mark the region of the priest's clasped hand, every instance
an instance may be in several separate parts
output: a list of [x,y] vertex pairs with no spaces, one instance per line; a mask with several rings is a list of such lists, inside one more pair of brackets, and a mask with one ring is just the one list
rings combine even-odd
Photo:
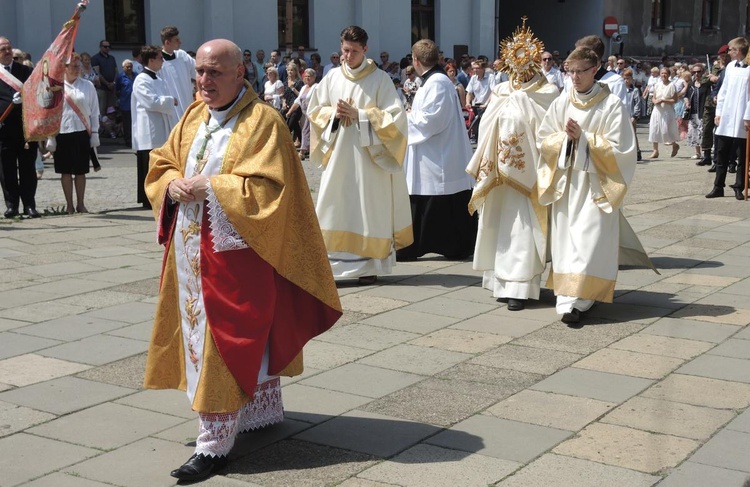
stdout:
[[579,125],[576,121],[569,117],[565,125],[565,131],[568,136],[569,137],[575,140],[577,140],[580,138],[582,131]]
[[347,128],[352,122],[358,118],[358,111],[352,104],[352,99],[346,100],[341,99],[337,102],[336,117],[337,118],[341,119],[341,124]]
[[189,203],[195,201],[202,201],[206,199],[209,180],[205,175],[197,175],[191,178],[178,178],[171,181],[167,190],[169,196],[172,201],[179,203]]

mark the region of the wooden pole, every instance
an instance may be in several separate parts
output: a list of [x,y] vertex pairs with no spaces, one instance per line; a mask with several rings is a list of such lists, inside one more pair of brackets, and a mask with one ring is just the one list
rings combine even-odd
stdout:
[[0,116],[0,124],[2,124],[9,115],[12,110],[15,104],[11,102],[6,109]]
[[748,199],[748,170],[750,166],[750,159],[747,157],[750,156],[750,130],[748,130],[746,134],[747,135],[746,142],[746,152],[745,159],[744,164],[745,162],[744,185],[744,200],[747,201]]

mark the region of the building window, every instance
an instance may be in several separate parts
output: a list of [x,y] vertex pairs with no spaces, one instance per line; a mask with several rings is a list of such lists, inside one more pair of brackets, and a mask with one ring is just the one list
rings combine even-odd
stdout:
[[663,30],[667,29],[667,0],[652,0],[652,5],[651,28],[658,30]]
[[135,47],[145,45],[145,25],[144,4],[144,0],[104,0],[105,31],[106,39],[113,45],[120,47]]
[[435,39],[435,11],[434,0],[412,0],[411,10],[411,22],[412,44],[421,39]]
[[720,0],[702,0],[702,9],[701,30],[717,30],[719,26],[719,14]]
[[292,50],[301,45],[309,48],[309,0],[278,0],[278,37],[279,47],[282,49]]

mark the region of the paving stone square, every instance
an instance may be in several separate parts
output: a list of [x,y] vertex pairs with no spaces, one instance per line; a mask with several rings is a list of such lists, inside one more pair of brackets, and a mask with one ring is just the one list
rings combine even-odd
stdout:
[[750,406],[750,385],[734,382],[681,374],[673,374],[662,381],[654,385],[642,393],[643,396],[653,398],[721,409],[744,409]]
[[656,484],[662,478],[635,471],[576,458],[549,453],[544,455],[510,477],[499,483],[497,487],[540,487],[554,481],[555,487],[592,487],[613,486],[648,487]]
[[663,482],[659,483],[659,487],[703,487],[711,485],[730,487],[744,487],[750,476],[746,473],[740,471],[720,468],[688,461],[684,463],[670,473]]
[[0,383],[5,383],[13,386],[20,387],[80,372],[89,369],[89,365],[73,362],[49,358],[34,354],[27,354],[9,358],[4,360],[0,360]]
[[750,341],[739,339],[730,339],[709,350],[707,354],[746,360],[750,360]]
[[575,437],[553,448],[554,453],[572,456],[605,464],[617,466],[651,474],[655,474],[679,464],[699,446],[699,442],[679,437],[652,433],[619,426],[594,423],[583,430]]
[[497,347],[512,340],[512,337],[472,331],[447,328],[432,333],[412,340],[408,344],[419,346],[469,354],[478,354]]
[[321,370],[328,370],[357,360],[373,353],[374,351],[355,347],[333,344],[316,340],[311,340],[305,348],[304,353],[304,361],[312,367]]
[[707,351],[715,346],[713,343],[654,335],[644,332],[632,335],[610,345],[609,347],[615,349],[652,354],[660,356],[684,359],[690,359]]
[[558,372],[531,387],[535,390],[590,398],[607,402],[620,403],[637,394],[651,385],[653,381],[646,379],[569,367]]
[[356,323],[341,326],[337,324],[332,329],[316,338],[316,341],[320,341],[340,345],[376,351],[382,350],[398,344],[403,343],[421,336],[420,334],[396,330],[384,330],[383,328]]
[[362,320],[362,323],[383,328],[392,329],[421,334],[426,334],[453,324],[461,320],[458,318],[450,317],[403,309],[399,309],[387,312]]
[[497,308],[497,304],[483,304],[448,298],[443,296],[436,297],[408,305],[404,309],[410,311],[414,311],[433,314],[461,319],[466,319],[493,310]]
[[148,348],[148,343],[143,341],[105,335],[96,335],[76,341],[66,343],[37,351],[38,354],[49,357],[92,365],[102,365],[145,352]]
[[661,379],[685,362],[681,359],[608,348],[603,348],[571,365],[578,368],[651,379]]
[[415,383],[424,380],[423,376],[361,364],[351,363],[300,381],[300,384],[323,388],[373,398],[378,398]]
[[571,436],[571,432],[562,430],[486,416],[479,415],[470,418],[426,440],[430,444],[443,447],[517,462],[526,463]]
[[357,408],[372,401],[372,398],[312,387],[300,384],[292,384],[284,387],[283,392],[283,400],[286,417],[302,421],[318,423]]
[[295,439],[363,453],[383,458],[391,456],[416,444],[422,440],[439,432],[441,428],[431,425],[359,410],[353,410],[307,430],[295,436]]
[[452,329],[457,329],[473,331],[484,333],[496,334],[501,336],[518,337],[531,333],[550,324],[550,321],[540,321],[522,318],[521,317],[510,320],[503,316],[491,313],[480,315],[460,322],[449,327]]
[[748,460],[748,451],[750,451],[750,434],[731,430],[723,430],[718,433],[704,445],[691,457],[691,461],[697,463],[750,473],[750,463]]
[[600,422],[612,424],[653,432],[660,433],[697,440],[707,440],[720,428],[736,416],[734,411],[723,409],[715,409],[641,397],[634,397],[603,417]]
[[583,355],[568,352],[525,346],[516,345],[517,341],[513,343],[501,346],[494,350],[469,360],[472,364],[511,369],[527,372],[548,375],[579,360]]
[[639,331],[645,326],[639,323],[610,323],[588,326],[584,326],[585,332],[571,329],[559,322],[552,325],[526,335],[516,340],[513,344],[546,349],[562,351],[580,354],[589,354],[616,341]]
[[521,464],[495,458],[427,445],[420,444],[403,452],[391,459],[369,468],[357,475],[360,478],[383,482],[390,485],[397,485],[409,487],[421,487],[427,485],[437,487],[474,486],[494,484],[518,468]]
[[589,423],[599,418],[613,409],[617,404],[593,399],[530,390],[524,390],[499,402],[487,409],[484,413],[491,416],[565,430],[577,431],[583,428]]
[[750,360],[741,359],[707,354],[694,359],[678,369],[677,372],[682,374],[693,375],[746,383],[750,383]]
[[436,349],[408,344],[401,344],[358,360],[358,363],[423,375],[431,375],[442,371],[456,364],[472,358],[469,354]]
[[725,340],[734,334],[739,330],[739,326],[721,323],[712,323],[695,319],[679,319],[671,318],[663,318],[647,328],[642,333],[715,343],[719,343]]
[[21,406],[4,402],[0,402],[0,437],[5,437],[39,424],[55,419],[55,415]]

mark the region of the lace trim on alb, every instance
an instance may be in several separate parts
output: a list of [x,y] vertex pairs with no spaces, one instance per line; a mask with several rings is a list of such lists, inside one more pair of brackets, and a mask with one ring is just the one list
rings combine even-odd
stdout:
[[280,379],[276,377],[256,386],[253,400],[245,405],[240,412],[239,429],[241,433],[275,424],[283,421],[284,417],[283,405],[281,391]]
[[213,248],[214,252],[218,252],[248,248],[247,244],[232,225],[223,209],[219,203],[209,181],[207,189],[207,197],[206,202],[208,207],[209,223],[210,232],[212,237]]
[[227,456],[234,445],[237,434],[239,410],[228,413],[200,413],[200,430],[198,438],[196,440],[196,448],[195,453],[210,456]]

